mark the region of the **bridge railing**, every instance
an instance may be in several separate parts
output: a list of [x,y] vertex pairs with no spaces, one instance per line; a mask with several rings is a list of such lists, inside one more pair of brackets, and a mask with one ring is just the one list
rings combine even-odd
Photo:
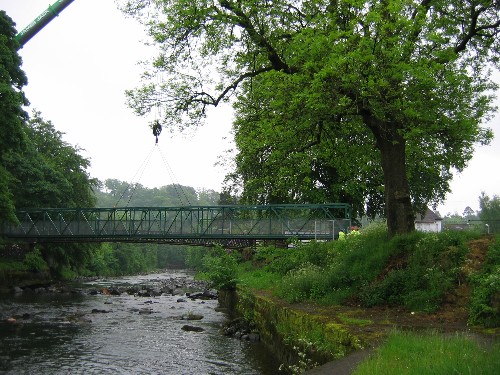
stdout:
[[120,240],[134,241],[148,239],[285,239],[289,238],[328,240],[337,238],[339,231],[346,231],[351,225],[351,210],[349,204],[334,203],[330,204],[287,205],[213,206],[155,207],[91,208],[63,209],[31,209],[17,211],[18,224],[4,224],[0,229],[0,235],[10,238],[41,241],[62,240],[68,241],[97,240],[107,241]]

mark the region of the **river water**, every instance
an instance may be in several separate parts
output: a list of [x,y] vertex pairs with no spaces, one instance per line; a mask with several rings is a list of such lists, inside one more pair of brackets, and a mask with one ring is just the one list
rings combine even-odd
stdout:
[[[32,291],[0,296],[0,373],[5,374],[263,374],[277,374],[279,364],[261,344],[238,340],[220,335],[219,328],[228,319],[224,312],[219,311],[217,300],[190,299],[181,294],[164,293],[160,296],[148,297],[125,293],[114,295],[100,292],[105,288],[133,287],[138,290],[145,285],[149,287],[179,279],[184,283],[191,278],[188,274],[180,271],[170,271],[160,274],[119,278],[88,283],[66,292],[57,291],[38,293]],[[181,328],[186,324],[204,330],[200,332],[186,331]],[[202,320],[185,320],[194,315],[202,316]]]

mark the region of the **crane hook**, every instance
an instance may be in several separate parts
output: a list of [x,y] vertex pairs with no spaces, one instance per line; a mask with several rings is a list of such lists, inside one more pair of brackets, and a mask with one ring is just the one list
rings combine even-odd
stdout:
[[158,142],[158,137],[160,134],[162,130],[162,127],[159,121],[157,120],[156,119],[152,127],[153,134],[156,138],[156,145]]

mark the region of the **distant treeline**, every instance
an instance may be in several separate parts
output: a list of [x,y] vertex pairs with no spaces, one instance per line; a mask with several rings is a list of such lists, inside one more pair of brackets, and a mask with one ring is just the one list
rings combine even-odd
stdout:
[[114,179],[107,179],[103,182],[99,182],[95,194],[97,200],[96,207],[121,207],[125,206],[136,207],[169,207],[194,205],[199,206],[210,206],[222,204],[237,204],[237,198],[232,197],[225,192],[220,193],[210,189],[196,189],[192,187],[178,184],[171,184],[159,187],[152,188],[148,188],[138,183],[130,183]]

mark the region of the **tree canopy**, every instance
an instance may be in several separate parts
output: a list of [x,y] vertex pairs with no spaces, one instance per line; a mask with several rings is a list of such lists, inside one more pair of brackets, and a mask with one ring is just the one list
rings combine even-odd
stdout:
[[495,195],[491,198],[483,192],[479,198],[480,209],[479,216],[480,220],[486,225],[488,226],[487,231],[489,233],[500,233],[500,196]]
[[145,74],[146,84],[128,93],[131,105],[141,115],[162,105],[166,127],[181,127],[196,124],[210,106],[216,106],[224,100],[234,100],[236,111],[235,131],[239,155],[233,180],[242,182],[247,197],[264,201],[284,200],[347,199],[355,203],[360,214],[368,201],[371,212],[384,211],[391,235],[414,230],[414,213],[427,204],[441,201],[448,191],[453,169],[462,170],[471,159],[475,143],[487,143],[493,134],[482,126],[494,110],[492,93],[496,86],[490,79],[489,69],[499,63],[500,2],[480,0],[310,0],[306,1],[226,0],[129,0],[123,10],[143,21],[161,52]]
[[5,156],[5,164],[11,175],[11,190],[13,194],[13,201],[16,208],[29,207],[93,207],[95,203],[93,188],[97,183],[96,179],[91,178],[87,170],[90,165],[90,161],[79,154],[80,149],[68,144],[62,139],[63,133],[56,130],[51,122],[43,119],[40,113],[35,111],[27,123],[21,127],[26,143],[20,152],[11,152]]
[[135,207],[170,207],[194,205],[207,206],[218,205],[220,197],[218,193],[210,189],[202,189],[196,190],[192,187],[178,184],[173,184],[152,188],[148,188],[138,183],[135,184],[115,179],[108,179],[99,184],[97,191],[96,189],[97,207],[104,207],[126,206]]
[[13,192],[9,186],[11,182],[11,175],[5,166],[5,158],[8,153],[12,151],[20,150],[25,140],[21,129],[23,122],[27,119],[27,115],[21,106],[28,104],[22,89],[27,83],[27,79],[25,74],[21,69],[22,60],[17,53],[18,48],[18,44],[15,39],[16,32],[13,21],[5,12],[0,10],[0,130],[0,220],[14,220],[14,215]]

